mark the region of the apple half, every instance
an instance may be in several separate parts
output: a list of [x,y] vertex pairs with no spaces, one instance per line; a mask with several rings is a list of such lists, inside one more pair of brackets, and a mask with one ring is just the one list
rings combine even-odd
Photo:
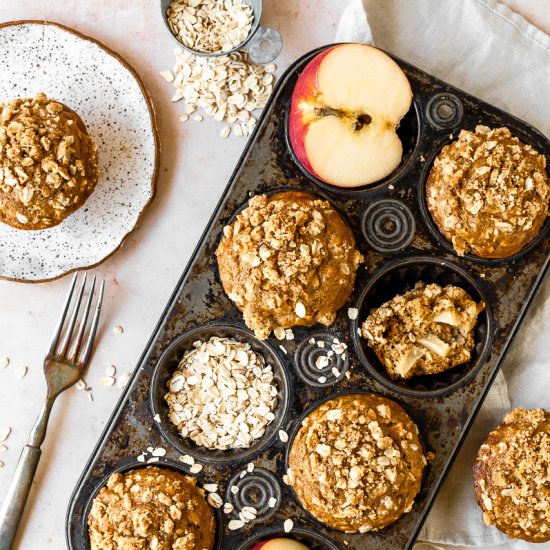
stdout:
[[252,550],[309,550],[309,548],[303,544],[297,541],[292,539],[282,538],[275,538],[258,544],[253,547]]
[[308,172],[325,182],[340,187],[359,187],[379,181],[393,172],[402,163],[403,147],[396,131],[401,120],[410,109],[413,95],[409,81],[399,66],[390,57],[380,50],[364,44],[343,44],[327,49],[318,55],[308,64],[299,77],[292,95],[289,124],[289,137],[292,148],[298,160]]

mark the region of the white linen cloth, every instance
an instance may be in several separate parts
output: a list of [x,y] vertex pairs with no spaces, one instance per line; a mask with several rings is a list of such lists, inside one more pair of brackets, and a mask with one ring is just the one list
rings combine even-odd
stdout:
[[[373,43],[433,75],[531,123],[546,135],[550,137],[550,37],[502,4],[493,0],[351,0],[339,23],[336,41]],[[508,539],[495,528],[484,526],[473,492],[471,469],[477,450],[489,431],[498,424],[511,407],[550,408],[550,280],[546,280],[541,289],[502,369],[487,398],[421,533],[420,539],[436,543],[472,546],[490,546],[509,541],[514,549],[550,548],[550,543],[534,545]]]

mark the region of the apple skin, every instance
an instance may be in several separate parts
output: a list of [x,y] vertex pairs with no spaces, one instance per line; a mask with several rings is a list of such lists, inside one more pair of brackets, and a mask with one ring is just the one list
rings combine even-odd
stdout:
[[308,547],[297,541],[292,539],[280,538],[273,539],[256,544],[251,550],[309,550]]
[[305,148],[305,139],[309,126],[303,122],[303,115],[300,107],[300,102],[308,98],[312,100],[316,97],[318,86],[317,76],[319,67],[323,59],[337,46],[333,46],[323,51],[310,61],[299,77],[293,92],[291,100],[291,107],[289,117],[289,133],[290,143],[293,151],[299,161],[306,170],[314,176],[319,178],[308,160]]

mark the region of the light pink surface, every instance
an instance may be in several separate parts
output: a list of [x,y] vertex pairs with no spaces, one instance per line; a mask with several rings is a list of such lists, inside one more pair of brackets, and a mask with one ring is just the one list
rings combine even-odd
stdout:
[[[130,371],[135,365],[245,145],[243,138],[219,139],[220,125],[212,121],[179,123],[177,119],[184,105],[171,103],[172,88],[158,76],[158,72],[173,66],[173,44],[162,25],[157,0],[59,0],[55,2],[40,0],[3,0],[0,4],[0,22],[19,19],[46,19],[60,22],[98,39],[121,54],[138,70],[151,94],[157,110],[162,148],[162,159],[157,198],[145,218],[140,229],[131,236],[122,250],[94,272],[108,280],[101,336],[92,366],[85,380],[93,387],[94,402],[90,404],[83,392],[69,391],[59,399],[53,414],[41,464],[16,548],[22,550],[61,549],[65,547],[64,521],[67,503],[75,483],[118,399],[121,390],[103,387],[98,383],[108,365],[115,364],[119,374]],[[9,425],[13,430],[7,441],[8,451],[0,456],[5,465],[0,471],[0,500],[4,496],[20,452],[39,408],[45,390],[41,368],[44,353],[67,286],[67,279],[48,284],[30,285],[0,282],[0,357],[9,356],[12,364],[0,373],[0,429]],[[277,63],[282,70],[295,58],[313,48],[332,41],[340,14],[346,4],[345,0],[265,0],[263,24],[277,29],[283,34],[284,50]],[[550,33],[550,7],[547,0],[506,0],[508,6],[521,11],[534,23]],[[15,369],[29,366],[28,376],[21,380],[14,378]],[[112,333],[113,325],[124,326],[124,334]]]

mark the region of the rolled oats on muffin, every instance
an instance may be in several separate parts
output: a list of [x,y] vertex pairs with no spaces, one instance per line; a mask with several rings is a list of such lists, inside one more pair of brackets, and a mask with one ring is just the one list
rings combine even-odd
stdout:
[[345,304],[353,289],[356,271],[363,259],[356,247],[354,236],[337,211],[326,201],[304,192],[285,192],[269,196],[257,196],[250,199],[249,204],[224,231],[224,235],[216,251],[221,279],[226,293],[242,312],[247,325],[258,337],[265,340],[274,329],[308,326],[318,323],[328,326],[334,322],[338,310]]
[[175,471],[156,467],[147,467],[123,474],[117,473],[111,475],[106,486],[102,488],[94,500],[88,519],[88,524],[91,550],[140,550],[148,548],[159,550],[211,550],[214,546],[215,525],[213,512],[206,500],[204,491],[196,486],[196,480]]
[[476,303],[466,291],[459,287],[451,285],[443,287],[435,283],[429,284],[418,282],[412,290],[396,296],[372,311],[361,327],[361,333],[382,363],[390,377],[395,380],[408,379],[416,375],[437,374],[469,361],[475,344],[474,331],[479,313],[486,307],[483,302]]
[[504,258],[518,253],[538,235],[548,216],[548,203],[550,196],[550,181],[546,168],[547,159],[528,144],[523,143],[506,128],[491,129],[485,126],[477,126],[474,132],[462,129],[457,140],[444,147],[435,160],[426,185],[427,206],[435,223],[445,238],[451,242],[458,255],[469,253],[485,258]]
[[330,527],[341,531],[362,533],[379,530],[394,522],[410,510],[419,491],[426,461],[416,425],[402,408],[392,400],[373,394],[346,394],[331,399],[316,409],[305,418],[293,441],[289,455],[287,481],[293,487],[302,506],[317,519]]
[[489,434],[488,438],[480,448],[473,469],[474,486],[477,501],[483,512],[483,520],[488,525],[493,525],[508,536],[534,543],[550,542],[550,412],[543,409],[528,410],[522,409],[515,409],[506,416],[501,424]]
[[97,148],[80,117],[65,105],[40,93],[34,98],[10,100],[0,105],[0,221],[18,229],[35,230],[55,226],[83,205],[95,188],[99,174]]

